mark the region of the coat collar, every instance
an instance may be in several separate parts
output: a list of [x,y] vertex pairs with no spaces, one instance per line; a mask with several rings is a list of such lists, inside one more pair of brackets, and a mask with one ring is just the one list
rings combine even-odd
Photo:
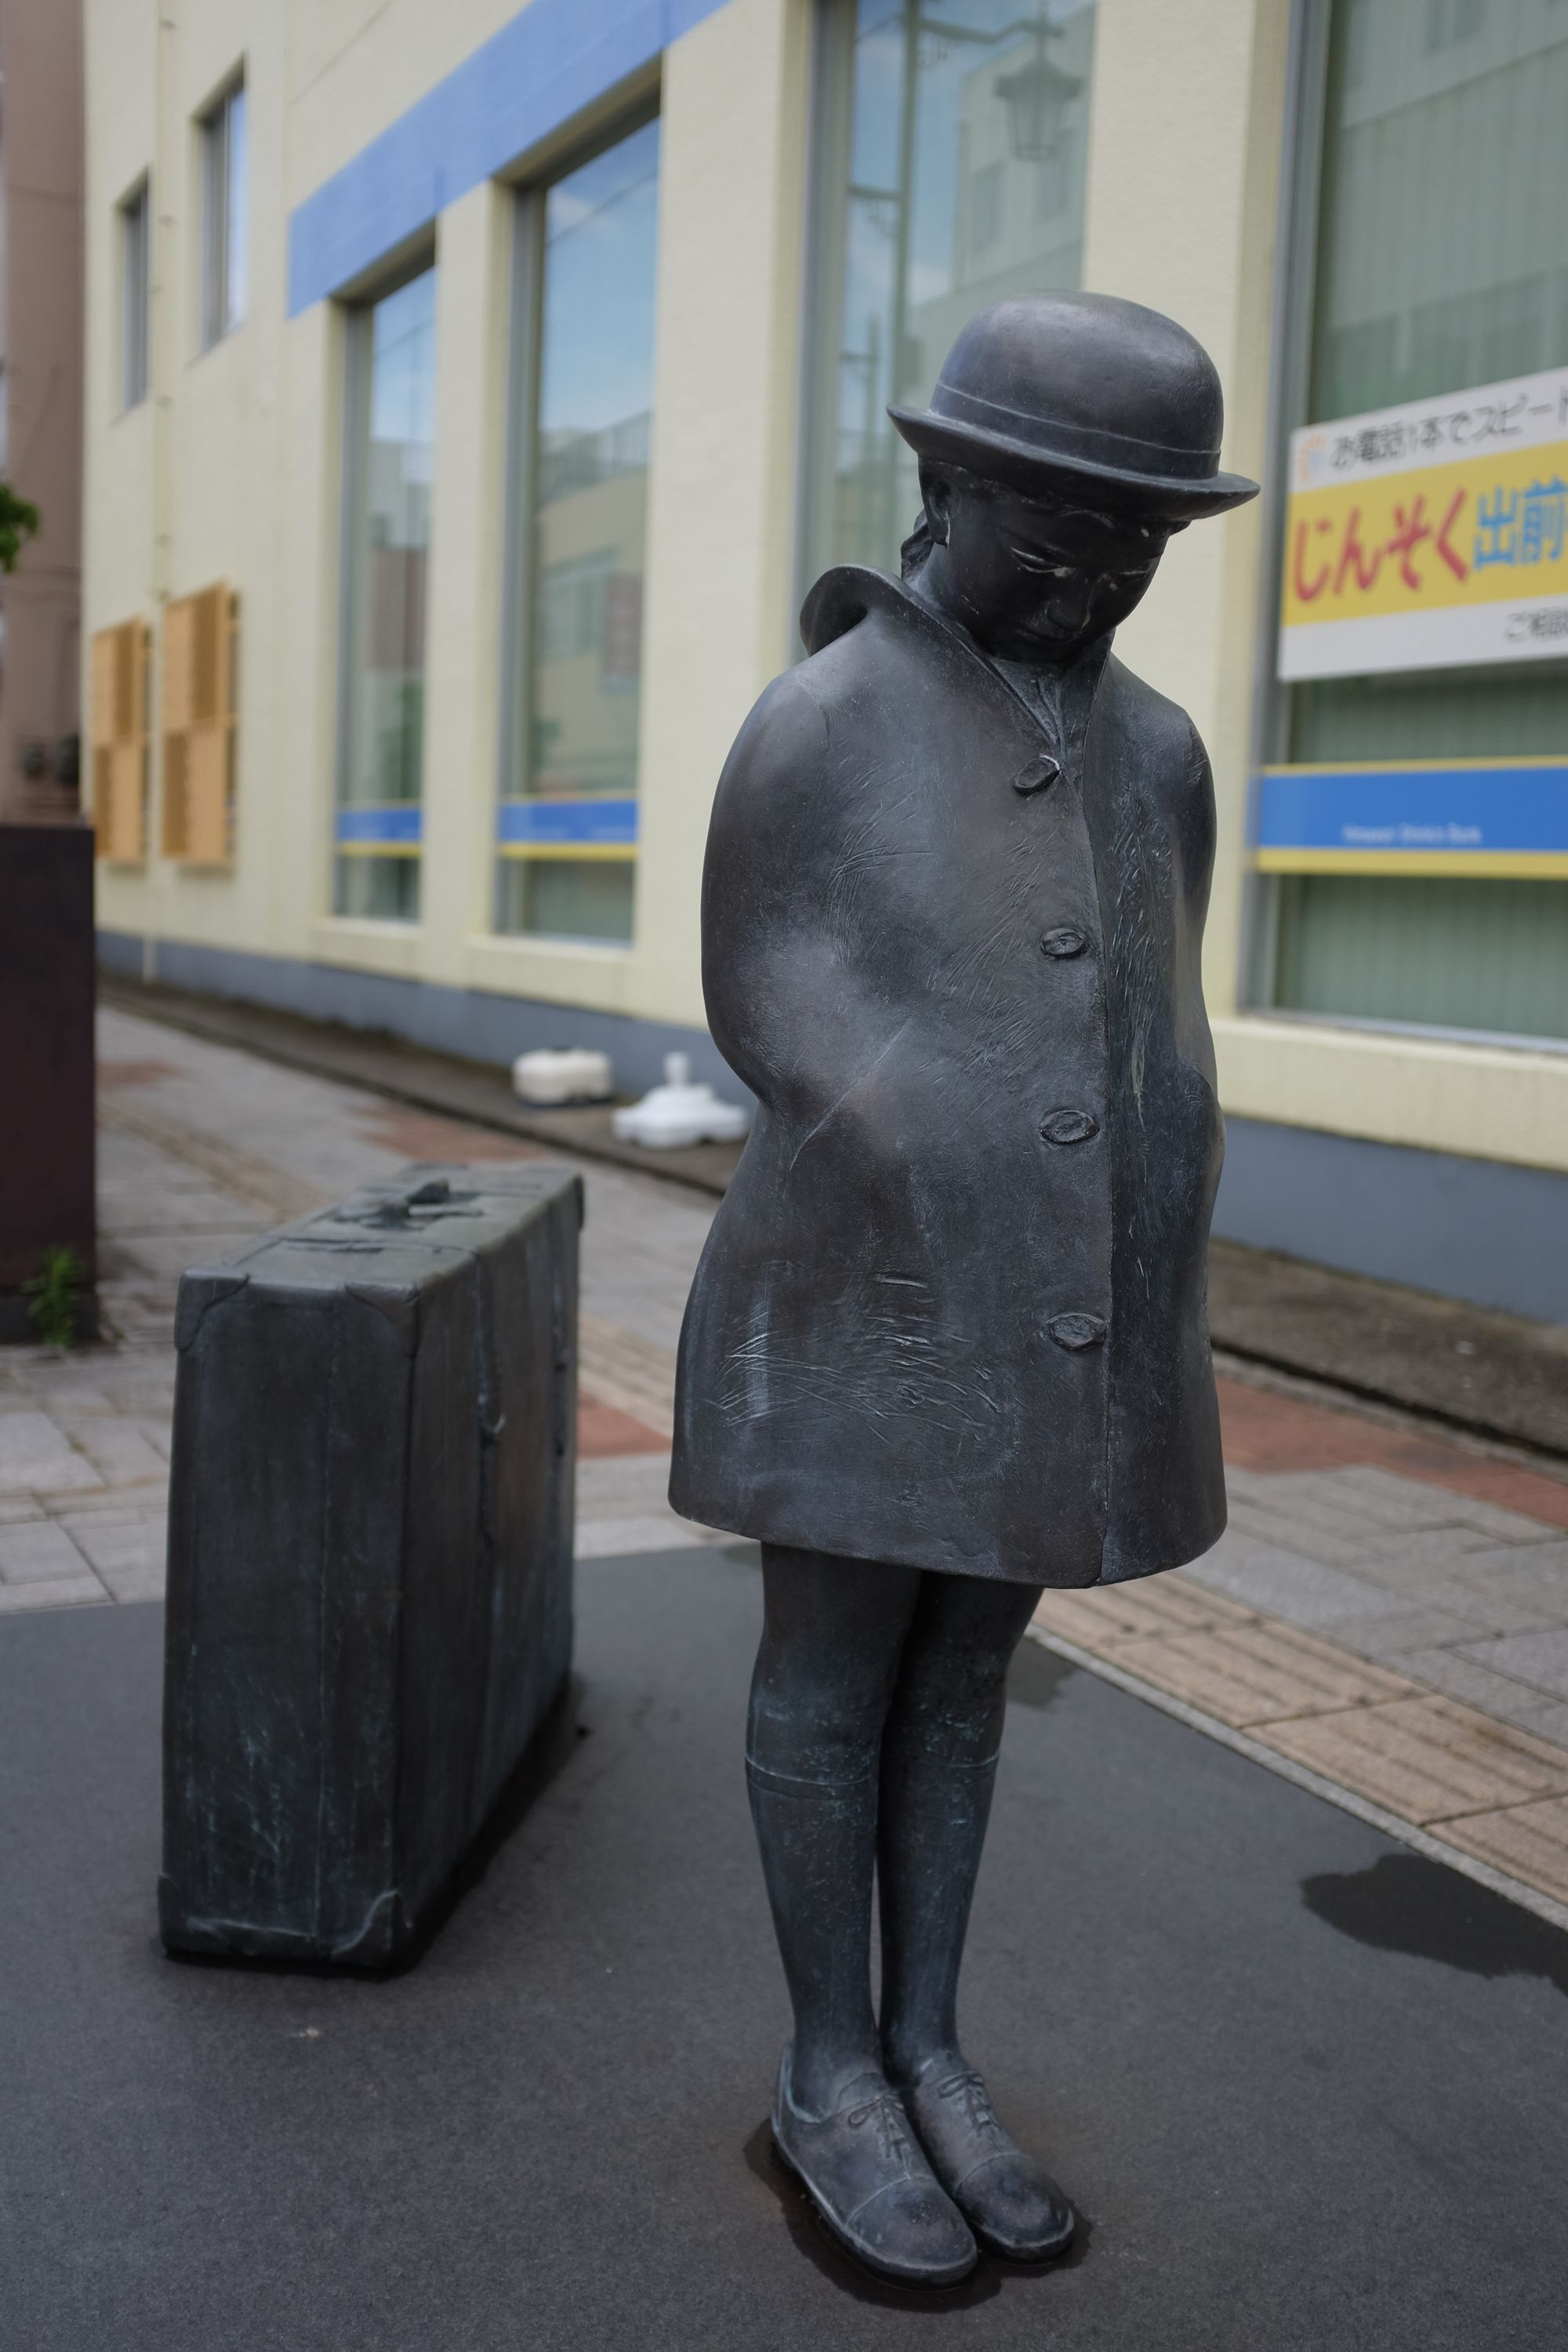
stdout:
[[[945,645],[960,650],[1016,715],[1025,718],[1035,731],[1042,731],[1038,716],[1012,682],[963,627],[911,593],[905,583],[868,567],[847,565],[832,569],[817,580],[804,603],[799,622],[807,652],[814,655],[855,627],[872,611],[881,611],[901,625],[925,630]],[[1085,699],[1091,708],[1106,674],[1113,635],[1108,633],[1079,655],[1065,675],[1080,677],[1088,690]]]

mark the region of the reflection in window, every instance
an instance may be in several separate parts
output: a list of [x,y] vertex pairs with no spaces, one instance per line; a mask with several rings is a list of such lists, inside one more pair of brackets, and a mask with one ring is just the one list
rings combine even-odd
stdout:
[[892,570],[919,504],[916,461],[884,415],[889,402],[929,399],[939,365],[962,326],[979,310],[1009,294],[1079,285],[1094,18],[1089,0],[833,0],[823,20],[828,51],[819,146],[824,159],[816,268],[812,448],[804,531],[809,575],[841,561]]
[[604,858],[530,856],[514,863],[512,887],[520,919],[512,928],[540,935],[584,940],[626,941],[632,934],[634,863],[629,857]]
[[625,942],[632,931],[647,488],[651,413],[659,129],[650,121],[521,205],[524,270],[520,299],[532,303],[537,334],[521,387],[529,460],[521,472],[532,491],[515,524],[521,537],[521,677],[510,772],[501,811],[500,928],[565,938]]
[[1001,163],[994,162],[984,166],[973,173],[972,181],[971,215],[973,244],[977,248],[992,245],[1000,234],[1002,222],[1004,183],[1004,171]]
[[1336,6],[1322,163],[1318,268],[1308,422],[1340,416],[1482,384],[1568,362],[1568,280],[1561,226],[1568,212],[1568,27],[1562,9],[1533,0],[1433,0],[1430,11],[1341,3]]
[[1426,49],[1429,52],[1440,51],[1474,37],[1482,30],[1488,0],[1426,0]]
[[338,826],[338,909],[347,914],[414,920],[418,913],[424,724],[426,606],[434,420],[436,273],[432,268],[351,318],[348,361],[349,415],[342,781]]

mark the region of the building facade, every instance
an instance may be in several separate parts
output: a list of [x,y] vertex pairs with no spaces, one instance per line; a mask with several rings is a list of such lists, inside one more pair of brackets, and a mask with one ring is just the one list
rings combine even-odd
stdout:
[[0,822],[73,819],[79,807],[80,638],[79,586],[82,463],[83,94],[82,26],[79,12],[47,0],[10,0],[0,15],[0,476],[39,513],[39,533],[23,547],[15,572],[0,579]]
[[1003,292],[1082,283],[1171,311],[1206,343],[1228,394],[1225,464],[1265,482],[1257,504],[1173,541],[1151,600],[1121,635],[1123,658],[1191,710],[1214,757],[1220,839],[1205,967],[1230,1141],[1216,1229],[1244,1242],[1545,1318],[1568,1318],[1568,279],[1562,247],[1568,26],[1552,0],[189,0],[178,11],[86,0],[89,113],[85,615],[101,955],[119,969],[381,1027],[487,1060],[544,1043],[606,1045],[625,1085],[647,1084],[671,1045],[721,1075],[701,1022],[697,906],[707,814],[727,746],[758,690],[795,657],[800,593],[833,561],[893,565],[919,495],[886,403],[926,394],[958,325]]

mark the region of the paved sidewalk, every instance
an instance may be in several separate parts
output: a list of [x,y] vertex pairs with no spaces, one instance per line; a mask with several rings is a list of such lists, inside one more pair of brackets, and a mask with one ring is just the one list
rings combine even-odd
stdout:
[[[0,1349],[0,1612],[157,1597],[163,1592],[175,1290],[184,1266],[419,1159],[484,1160],[542,1156],[537,1147],[416,1111],[121,1013],[100,1010],[101,1306],[113,1343],[67,1353],[28,1349]],[[691,1544],[695,1531],[666,1505],[668,1410],[660,1402],[690,1276],[711,1217],[711,1203],[680,1187],[609,1168],[588,1167],[583,1276],[584,1391],[580,1430],[579,1549],[593,1555]]]
[[[1036,1629],[1044,1640],[1282,1767],[1306,1773],[1438,1843],[1482,1875],[1521,1881],[1549,1913],[1568,1901],[1568,1482],[1506,1456],[1226,1377],[1220,1381],[1232,1507],[1230,1530],[1215,1551],[1185,1571],[1114,1591],[1047,1595]],[[106,1007],[100,1012],[103,1307],[112,1342],[64,1356],[36,1349],[0,1351],[0,1612],[156,1597],[162,1590],[175,1286],[184,1265],[416,1160],[541,1157],[538,1149]],[[700,1193],[626,1171],[586,1167],[578,1549],[584,1558],[675,1549],[702,1538],[665,1503],[676,1339],[687,1289],[713,1209]]]
[[[1502,1442],[1568,1456],[1568,1327],[1543,1324],[1220,1241],[1209,1252],[1209,1314],[1217,1342],[1252,1365],[1319,1382]],[[105,971],[99,976],[100,1003],[457,1121],[523,1137],[572,1159],[607,1160],[686,1181],[718,1196],[725,1191],[740,1154],[735,1145],[710,1144],[659,1155],[614,1139],[607,1109],[527,1110],[516,1101],[502,1066],[469,1062],[395,1038],[258,1004],[222,1000]]]

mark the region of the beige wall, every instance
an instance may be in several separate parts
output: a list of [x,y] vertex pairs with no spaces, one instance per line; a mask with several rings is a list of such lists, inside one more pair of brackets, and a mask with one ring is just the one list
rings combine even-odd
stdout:
[[790,631],[805,191],[803,175],[810,23],[808,0],[734,0],[685,38],[667,58],[659,268],[661,273],[645,649],[643,848],[639,871],[638,941],[647,1008],[669,1019],[701,1022],[698,941],[701,854],[714,787],[732,738],[758,692],[784,665]]
[[[242,595],[239,856],[232,875],[180,874],[161,860],[101,876],[100,919],[106,927],[693,1024],[700,1022],[697,893],[709,805],[726,749],[752,698],[787,656],[793,588],[812,0],[729,0],[665,55],[655,414],[650,468],[636,940],[628,950],[502,938],[489,932],[500,699],[502,545],[512,194],[492,183],[447,205],[437,225],[437,420],[430,565],[423,921],[414,929],[331,916],[343,315],[330,302],[284,317],[288,212],[516,12],[502,0],[184,0],[177,9],[89,0],[88,626],[98,627],[223,577]],[[1085,235],[1088,283],[1170,310],[1205,341],[1227,387],[1226,463],[1264,475],[1289,0],[1099,0]],[[1121,647],[1131,665],[1190,708],[1214,755],[1221,832],[1206,965],[1226,1105],[1233,1112],[1542,1166],[1568,1167],[1568,1058],[1267,1020],[1239,1010],[1247,788],[1264,516],[1260,505],[1182,535]],[[195,353],[195,111],[243,58],[251,92],[250,299],[246,324],[213,353]],[[158,220],[153,402],[116,417],[112,205],[151,164]]]
[[[307,403],[289,402],[289,369],[319,343],[321,321],[286,341],[284,324],[282,46],[269,0],[210,0],[199,9],[137,10],[100,0],[88,8],[89,231],[84,626],[88,634],[141,614],[154,628],[153,730],[159,706],[158,628],[165,602],[222,580],[241,600],[237,862],[228,873],[176,868],[157,855],[162,813],[160,760],[153,759],[152,853],[142,869],[100,868],[100,924],[222,945],[263,945],[280,954],[302,951],[300,839],[280,843],[279,819],[300,771],[304,717],[320,688],[313,644],[304,666],[282,661],[290,617],[317,585],[309,562],[300,577],[288,530],[291,487],[307,468],[316,499],[321,488],[314,446],[322,429],[320,369]],[[209,352],[200,350],[199,113],[240,66],[247,79],[250,221],[246,317]],[[149,397],[129,412],[121,409],[118,203],[142,173],[151,174],[153,217]]]

